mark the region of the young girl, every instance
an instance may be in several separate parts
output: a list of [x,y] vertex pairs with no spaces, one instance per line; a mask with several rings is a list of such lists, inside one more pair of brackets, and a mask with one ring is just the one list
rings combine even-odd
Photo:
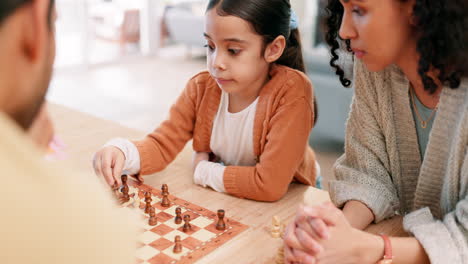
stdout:
[[310,185],[315,185],[317,167],[314,153],[308,145],[308,137],[315,121],[312,85],[305,74],[297,23],[288,0],[211,0],[207,7],[205,31],[208,71],[197,74],[188,83],[186,88],[171,109],[169,118],[158,128],[141,141],[131,142],[121,139],[112,140],[95,155],[94,166],[96,173],[103,176],[109,185],[120,185],[119,177],[124,169],[129,174],[151,174],[165,168],[183,148],[189,139],[193,139],[193,147],[196,152],[194,160],[194,180],[197,184],[210,187],[219,192],[225,192],[239,197],[262,201],[277,201],[286,193],[290,183],[294,180]]
[[[468,48],[468,1],[448,0],[421,1],[417,0],[342,0],[329,0],[328,41],[332,48],[333,58],[332,62],[344,85],[350,85],[339,66],[334,63],[338,60],[337,50],[341,44],[355,53],[354,81],[355,94],[347,125],[345,154],[335,164],[336,181],[331,181],[329,188],[330,195],[334,203],[340,210],[331,205],[301,208],[286,234],[285,256],[288,263],[382,263],[423,263],[442,264],[451,263],[468,264]],[[402,215],[404,228],[412,237],[394,237],[378,236],[361,231],[373,222],[379,222],[398,214]]]

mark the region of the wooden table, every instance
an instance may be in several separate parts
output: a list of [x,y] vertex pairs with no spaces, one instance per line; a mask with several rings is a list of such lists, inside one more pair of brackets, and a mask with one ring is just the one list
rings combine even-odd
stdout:
[[[279,202],[269,203],[240,199],[226,194],[218,193],[210,189],[201,187],[193,183],[191,167],[191,159],[192,155],[191,144],[187,144],[186,148],[180,153],[174,162],[163,171],[150,176],[145,176],[145,183],[159,188],[162,183],[167,183],[172,194],[213,211],[222,208],[226,210],[226,215],[251,227],[226,244],[201,259],[198,263],[272,263],[281,244],[282,240],[272,238],[268,231],[272,221],[272,217],[276,215],[285,223],[289,222],[294,216],[297,206],[302,202],[304,193],[307,187],[300,184],[291,184],[288,193]],[[79,170],[85,170],[91,178],[94,175],[91,165],[92,154],[97,150],[109,139],[115,137],[122,137],[134,139],[143,137],[145,133],[141,131],[130,129],[112,122],[104,120],[57,105],[51,104],[49,109],[57,134],[66,143],[68,159],[75,163],[74,167]],[[373,233],[385,233],[391,235],[405,235],[401,223],[401,218],[395,218],[371,227],[367,230]]]

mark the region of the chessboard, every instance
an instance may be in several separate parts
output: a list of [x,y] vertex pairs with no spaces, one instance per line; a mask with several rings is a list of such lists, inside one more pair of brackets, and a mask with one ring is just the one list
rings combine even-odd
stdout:
[[[138,208],[139,213],[141,216],[139,225],[140,231],[136,253],[136,264],[180,264],[193,263],[229,241],[249,227],[230,218],[228,212],[223,219],[225,224],[224,230],[218,230],[216,227],[219,222],[217,213],[179,198],[169,193],[166,186],[166,193],[163,197],[163,190],[159,190],[131,179],[127,181],[129,200],[121,206]],[[145,193],[147,197],[151,193],[151,206],[155,209],[154,212],[158,224],[151,226],[149,223],[150,216],[145,212],[146,207],[145,198]],[[191,228],[190,230],[184,230],[184,220],[177,224],[175,220],[177,207],[179,208],[182,217],[189,215]],[[178,253],[174,253],[175,243],[176,236],[181,241],[178,243]],[[168,198],[169,205],[162,206],[162,201],[164,196]]]

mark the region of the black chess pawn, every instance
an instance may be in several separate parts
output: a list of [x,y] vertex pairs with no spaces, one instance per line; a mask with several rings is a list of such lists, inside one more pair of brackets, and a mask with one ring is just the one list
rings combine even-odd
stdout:
[[121,201],[123,203],[125,203],[129,201],[130,200],[129,191],[129,187],[127,183],[127,175],[122,175],[121,177],[122,183],[121,194],[122,192]]
[[164,207],[169,207],[170,205],[170,201],[168,197],[168,193],[163,193],[163,196],[161,202],[161,206]]
[[182,248],[181,239],[179,235],[178,235],[176,236],[175,237],[174,242],[175,244],[173,248],[173,253],[180,253],[182,252]]
[[225,212],[225,211],[221,209],[217,211],[218,220],[216,224],[216,229],[221,231],[226,229],[226,225],[224,220]]
[[175,224],[180,224],[182,223],[181,208],[179,207],[178,206],[175,210],[176,215],[175,218]]
[[161,188],[162,194],[162,195],[166,194],[169,195],[168,189],[168,185],[166,184],[162,184]]
[[187,232],[191,230],[192,228],[192,227],[190,223],[190,215],[184,215],[183,220],[184,220],[183,231],[183,232]]
[[129,193],[129,189],[128,185],[123,185],[121,192],[122,192],[122,196],[121,199],[123,203],[125,203],[129,201],[130,199]]
[[151,207],[149,211],[150,218],[149,219],[149,225],[152,226],[158,225],[157,224],[157,218],[156,216],[154,207]]
[[123,185],[128,185],[127,180],[128,182],[128,176],[127,175],[123,175],[121,176],[122,184]]
[[145,213],[149,214],[148,213],[150,212],[150,208],[152,207],[151,202],[152,202],[151,193],[149,192],[145,192],[145,200],[146,204],[145,209]]

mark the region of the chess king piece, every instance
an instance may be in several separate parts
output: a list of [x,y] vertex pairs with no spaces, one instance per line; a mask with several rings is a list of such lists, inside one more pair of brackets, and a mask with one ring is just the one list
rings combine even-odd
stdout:
[[218,221],[216,225],[216,229],[219,230],[224,230],[226,229],[226,225],[224,220],[225,212],[223,209],[221,209],[217,211]]
[[175,224],[180,224],[182,223],[181,208],[179,207],[178,206],[175,210],[176,215],[175,220]]
[[181,253],[182,251],[181,239],[179,235],[175,236],[174,242],[175,244],[173,248],[173,253]]
[[150,226],[154,226],[157,225],[157,218],[155,212],[155,208],[153,207],[151,207],[149,211],[150,218],[149,219],[149,224]]
[[272,226],[270,232],[271,232],[271,236],[275,238],[279,238],[281,235],[281,223],[277,215],[272,218]]
[[190,223],[190,215],[184,215],[183,220],[184,220],[183,231],[183,232],[187,232],[191,230],[192,228],[192,227]]
[[145,192],[145,200],[146,204],[145,209],[145,213],[149,213],[151,206],[152,208],[151,203],[152,202],[151,193],[149,192]]

